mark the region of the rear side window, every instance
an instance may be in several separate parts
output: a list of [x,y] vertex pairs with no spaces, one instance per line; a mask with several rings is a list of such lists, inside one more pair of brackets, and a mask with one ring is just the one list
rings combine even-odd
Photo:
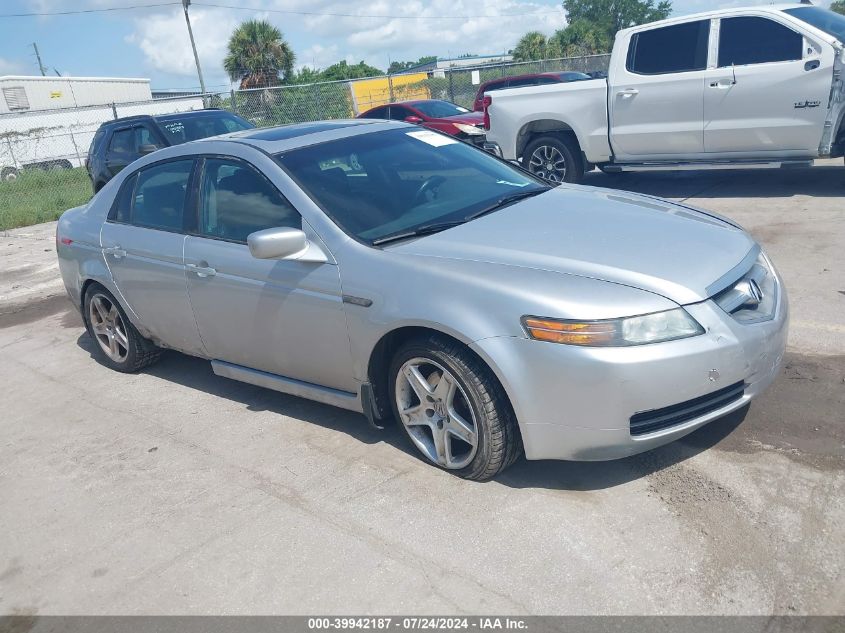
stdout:
[[130,128],[115,131],[109,145],[109,151],[115,153],[130,153],[134,151],[134,130]]
[[514,88],[527,86],[538,85],[538,78],[534,77],[529,78],[517,78],[511,79],[508,83],[508,88]]
[[183,231],[185,203],[194,160],[180,160],[156,164],[142,170],[138,173],[131,208],[130,223],[140,226],[169,231]]
[[362,118],[373,119],[382,119],[387,118],[387,108],[376,108],[369,111],[362,115]]
[[772,20],[760,17],[722,18],[720,25],[718,66],[722,67],[795,60],[802,60],[803,46],[803,37],[798,33]]
[[631,37],[626,66],[629,72],[648,75],[674,73],[702,70],[706,69],[710,20],[701,20],[682,24],[664,27],[636,33]]
[[250,233],[270,228],[287,227],[301,229],[301,216],[268,180],[251,167],[241,162],[224,159],[206,159],[201,188],[202,200],[200,219],[200,235],[245,243]]
[[109,219],[124,223],[130,222],[132,202],[133,201],[135,186],[137,182],[137,174],[134,174],[124,182],[114,203],[109,215]]

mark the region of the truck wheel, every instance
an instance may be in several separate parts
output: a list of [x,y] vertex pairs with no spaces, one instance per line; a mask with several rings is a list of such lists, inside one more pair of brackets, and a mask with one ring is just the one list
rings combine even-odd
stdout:
[[94,283],[89,286],[85,294],[83,315],[87,331],[96,344],[96,355],[103,364],[114,370],[125,373],[132,373],[151,365],[160,359],[162,350],[143,337],[131,323],[122,308],[112,295],[101,285]]
[[514,415],[503,388],[487,366],[459,342],[437,335],[411,340],[398,350],[390,366],[389,385],[394,413],[415,447],[426,460],[463,478],[482,481],[492,478],[516,460],[522,451],[521,439]]
[[0,172],[0,179],[4,182],[10,182],[14,181],[18,178],[19,174],[18,170],[13,167],[4,167]]
[[527,168],[531,173],[553,184],[564,182],[574,183],[583,180],[584,166],[580,150],[574,140],[568,137],[552,136],[543,136],[535,139],[528,144],[523,155],[523,167]]

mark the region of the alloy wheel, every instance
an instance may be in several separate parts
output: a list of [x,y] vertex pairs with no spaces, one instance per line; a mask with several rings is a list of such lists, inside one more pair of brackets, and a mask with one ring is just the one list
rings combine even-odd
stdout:
[[558,183],[564,182],[567,170],[566,159],[562,152],[554,146],[546,145],[541,145],[534,150],[529,159],[529,171],[541,178],[548,181]]
[[466,394],[454,375],[441,365],[427,358],[413,358],[402,365],[396,379],[395,396],[400,418],[414,444],[429,460],[445,468],[454,470],[466,467],[474,459],[478,446],[478,425]]
[[102,350],[111,360],[120,363],[126,360],[129,348],[127,329],[122,317],[117,307],[110,298],[102,294],[94,294],[89,303],[89,319],[94,336]]

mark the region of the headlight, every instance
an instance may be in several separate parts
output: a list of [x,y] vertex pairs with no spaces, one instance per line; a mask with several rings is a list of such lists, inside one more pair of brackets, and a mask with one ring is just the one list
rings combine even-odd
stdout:
[[704,329],[682,307],[671,310],[638,316],[614,319],[587,321],[562,320],[528,316],[522,318],[523,326],[530,337],[536,340],[584,346],[599,346],[606,347],[629,346],[668,341],[704,334]]
[[477,127],[469,124],[459,123],[452,123],[459,131],[472,136],[478,135],[482,135],[486,132],[484,130]]

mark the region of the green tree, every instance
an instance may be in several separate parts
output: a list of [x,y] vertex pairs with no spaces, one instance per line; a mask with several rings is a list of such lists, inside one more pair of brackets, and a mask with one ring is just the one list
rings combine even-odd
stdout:
[[831,10],[840,14],[845,15],[845,0],[836,0],[830,4],[830,8]]
[[368,65],[362,61],[357,64],[350,65],[344,60],[327,67],[325,70],[320,72],[321,80],[326,81],[362,78],[383,75],[386,74],[379,69]]
[[231,80],[240,82],[240,89],[274,86],[286,82],[292,77],[295,55],[291,47],[284,39],[280,30],[265,20],[249,20],[237,27],[230,37],[228,44],[228,51],[223,63],[225,69]]
[[545,35],[538,31],[531,31],[522,36],[513,50],[513,61],[522,62],[540,60],[547,58],[547,39]]
[[568,57],[599,54],[608,52],[612,46],[612,38],[608,36],[607,30],[603,26],[594,24],[583,20],[572,21],[566,28],[557,31],[549,40],[550,45],[555,47],[559,52],[559,56]]
[[671,0],[660,0],[656,5],[654,0],[563,0],[563,6],[570,25],[577,22],[582,22],[602,30],[607,37],[607,41],[612,42],[618,30],[641,24],[663,19],[669,16],[672,10]]
[[416,61],[392,61],[386,73],[391,74],[402,72],[408,69],[419,65],[431,63],[437,60],[437,56],[422,56]]

